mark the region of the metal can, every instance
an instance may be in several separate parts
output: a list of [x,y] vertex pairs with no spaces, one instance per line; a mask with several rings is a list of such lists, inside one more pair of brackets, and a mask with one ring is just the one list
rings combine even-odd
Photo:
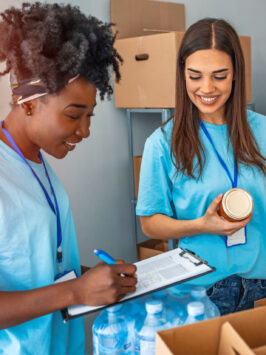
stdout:
[[253,200],[250,194],[245,190],[241,188],[234,188],[229,190],[224,194],[219,206],[218,213],[219,215],[228,221],[233,222],[237,222],[242,220],[248,217],[252,213],[253,207]]

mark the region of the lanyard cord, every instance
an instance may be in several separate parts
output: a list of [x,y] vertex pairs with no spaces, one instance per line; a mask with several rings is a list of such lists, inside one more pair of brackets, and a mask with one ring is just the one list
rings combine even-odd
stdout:
[[229,178],[232,184],[232,185],[233,188],[237,187],[237,181],[238,177],[236,163],[235,159],[234,161],[234,179],[232,179],[232,177],[228,168],[226,164],[218,152],[210,135],[206,127],[203,122],[204,121],[200,121],[200,125],[204,133],[211,144],[217,157],[219,161]]
[[7,130],[7,129],[3,127],[3,122],[2,120],[1,125],[2,129],[7,139],[17,153],[22,158],[29,168],[41,187],[44,193],[48,203],[51,209],[56,216],[57,224],[57,259],[59,263],[62,263],[62,256],[63,258],[61,245],[62,241],[62,234],[59,209],[56,196],[53,187],[42,155],[39,151],[39,156],[44,167],[46,176],[49,183],[54,200],[55,204],[55,207],[46,189],[41,181],[21,151],[18,147],[10,134]]

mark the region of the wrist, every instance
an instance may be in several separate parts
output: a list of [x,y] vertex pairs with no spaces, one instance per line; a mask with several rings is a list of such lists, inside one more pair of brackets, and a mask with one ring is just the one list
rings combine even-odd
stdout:
[[206,232],[205,229],[205,223],[204,216],[201,217],[194,220],[195,224],[195,235],[198,234],[204,234]]
[[76,279],[68,281],[69,285],[68,286],[68,295],[69,299],[68,300],[69,306],[80,304],[82,304],[81,297],[80,298],[81,292],[80,294],[79,280],[80,282],[79,278]]
[[186,220],[178,221],[177,219],[178,226],[179,224],[178,233],[175,234],[175,238],[178,239],[186,237],[189,237],[204,233],[204,225],[205,225],[203,217],[201,217],[196,219],[190,220]]

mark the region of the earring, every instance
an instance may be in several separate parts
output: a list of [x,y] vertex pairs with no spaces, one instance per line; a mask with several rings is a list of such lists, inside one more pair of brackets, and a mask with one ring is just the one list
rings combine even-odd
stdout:
[[31,116],[32,112],[30,110],[26,112],[26,114],[27,116]]

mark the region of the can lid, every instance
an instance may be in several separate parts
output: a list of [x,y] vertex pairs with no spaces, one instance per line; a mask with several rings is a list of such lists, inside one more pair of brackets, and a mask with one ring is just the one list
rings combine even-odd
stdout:
[[227,215],[233,219],[237,220],[241,220],[244,219],[249,216],[253,209],[253,200],[251,196],[246,190],[239,188],[235,188],[228,190],[224,195],[222,201],[222,206],[224,211]]
[[189,315],[194,316],[202,315],[204,312],[204,304],[201,302],[189,302],[187,306],[187,310]]
[[201,298],[206,296],[206,289],[204,287],[200,286],[196,286],[191,289],[191,296],[194,298]]
[[150,300],[145,303],[145,306],[147,313],[152,314],[158,313],[162,311],[163,310],[163,306],[161,301],[159,300]]

